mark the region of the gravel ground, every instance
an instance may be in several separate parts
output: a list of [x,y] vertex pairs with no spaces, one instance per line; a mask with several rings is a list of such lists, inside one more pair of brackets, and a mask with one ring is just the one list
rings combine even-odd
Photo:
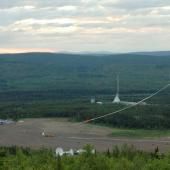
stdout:
[[[166,137],[157,139],[136,139],[124,138],[110,137],[112,130],[111,128],[92,125],[86,124],[81,125],[77,123],[68,122],[67,119],[26,119],[22,122],[19,122],[8,125],[0,125],[0,146],[14,146],[14,145],[26,147],[37,148],[45,147],[46,148],[52,148],[61,147],[66,150],[71,148],[76,149],[82,148],[85,144],[92,144],[99,151],[104,151],[110,148],[111,150],[114,145],[121,145],[125,144],[134,145],[138,149],[149,151],[153,151],[158,145],[160,152],[165,152],[170,151],[170,138]],[[45,137],[41,135],[44,130],[45,132]]]

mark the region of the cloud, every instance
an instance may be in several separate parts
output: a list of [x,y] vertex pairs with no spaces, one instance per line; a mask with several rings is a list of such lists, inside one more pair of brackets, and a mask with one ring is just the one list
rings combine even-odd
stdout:
[[[88,49],[96,49],[107,48],[103,50],[110,50],[113,45],[116,49],[120,49],[118,45],[122,47],[122,50],[127,50],[133,48],[129,45],[132,40],[139,44],[132,47],[137,49],[143,43],[151,41],[150,35],[153,40],[160,42],[160,48],[164,49],[163,44],[166,48],[170,47],[169,43],[170,25],[170,0],[88,0],[48,0],[50,1],[42,0],[8,0],[10,1],[2,0],[0,2],[0,42],[1,46],[14,48],[14,44],[19,50],[22,46],[24,49],[36,47],[39,49],[43,48],[50,49],[56,49],[56,42],[56,41],[61,43],[57,45],[61,50],[77,49],[85,51]],[[127,44],[127,46],[122,46],[121,44]],[[90,48],[90,43],[94,47]],[[145,44],[142,48],[146,49]],[[154,47],[148,44],[150,48]],[[157,44],[154,48],[159,46]],[[107,41],[108,47],[106,44]]]
[[134,0],[105,0],[107,1],[102,1],[101,4],[107,7],[115,8],[119,8],[129,10],[135,10],[144,8],[148,8],[159,7],[170,5],[170,1],[168,0],[162,0],[164,1],[160,0],[135,0],[135,3]]
[[73,6],[69,5],[71,6],[66,6],[58,7],[58,10],[61,11],[73,11],[77,10],[77,7],[75,6]]
[[43,7],[52,6],[52,7],[56,6],[56,7],[68,5],[76,5],[81,4],[81,0],[47,0],[49,1],[45,0],[7,0],[9,1],[5,0],[1,0],[0,3],[0,8],[8,8],[16,6],[28,6],[32,5],[38,7]]
[[1,54],[6,53],[19,53],[32,52],[56,52],[56,50],[54,51],[52,49],[48,49],[47,47],[47,49],[43,48],[0,48],[0,52]]

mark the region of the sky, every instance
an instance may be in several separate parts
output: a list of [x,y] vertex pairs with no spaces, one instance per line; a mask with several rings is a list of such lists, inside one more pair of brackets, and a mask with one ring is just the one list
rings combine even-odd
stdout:
[[165,51],[170,50],[170,0],[0,0],[0,53],[10,53],[39,51],[46,52],[116,52],[153,51]]

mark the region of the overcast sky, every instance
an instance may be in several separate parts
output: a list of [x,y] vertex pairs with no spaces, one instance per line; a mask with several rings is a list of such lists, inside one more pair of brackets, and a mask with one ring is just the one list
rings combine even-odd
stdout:
[[170,0],[0,0],[0,53],[12,52],[41,51],[52,51],[56,52],[61,51],[73,51],[71,52],[86,51],[92,52],[101,51],[123,52],[136,51],[155,51],[170,50]]

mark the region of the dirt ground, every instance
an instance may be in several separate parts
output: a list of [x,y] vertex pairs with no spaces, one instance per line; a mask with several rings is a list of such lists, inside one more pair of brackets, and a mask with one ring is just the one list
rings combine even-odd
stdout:
[[[170,151],[170,138],[166,137],[157,139],[138,139],[122,138],[110,137],[112,130],[111,128],[97,126],[93,125],[85,124],[81,125],[76,123],[68,122],[67,119],[26,119],[22,122],[18,122],[13,124],[7,125],[0,125],[0,146],[15,146],[13,145],[35,148],[39,148],[43,147],[47,148],[52,148],[61,147],[66,150],[71,148],[76,149],[81,149],[84,145],[88,144],[92,144],[99,151],[105,151],[109,148],[112,149],[114,145],[121,145],[125,144],[134,145],[138,149],[148,151],[152,151],[158,146],[161,152],[165,152]],[[41,135],[44,130],[46,137]]]

